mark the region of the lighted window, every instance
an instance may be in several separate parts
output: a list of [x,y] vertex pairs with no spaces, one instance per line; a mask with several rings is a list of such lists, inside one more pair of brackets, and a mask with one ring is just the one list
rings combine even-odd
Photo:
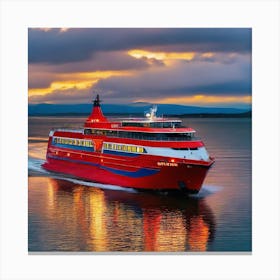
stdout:
[[136,152],[137,151],[135,146],[132,146],[131,149],[132,152]]

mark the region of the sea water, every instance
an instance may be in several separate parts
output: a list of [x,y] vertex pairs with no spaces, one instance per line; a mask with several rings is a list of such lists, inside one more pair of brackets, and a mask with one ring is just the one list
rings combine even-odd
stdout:
[[77,128],[83,125],[85,117],[29,117],[29,152],[28,167],[29,171],[28,186],[28,247],[30,252],[42,251],[47,252],[53,251],[88,252],[232,252],[250,252],[252,248],[252,216],[251,149],[251,118],[183,118],[183,124],[194,128],[197,132],[197,136],[201,137],[210,155],[216,158],[214,166],[210,169],[201,190],[197,195],[185,196],[176,196],[163,193],[152,193],[123,188],[119,186],[98,184],[54,174],[43,169],[41,165],[45,159],[49,130],[53,128],[66,127]]

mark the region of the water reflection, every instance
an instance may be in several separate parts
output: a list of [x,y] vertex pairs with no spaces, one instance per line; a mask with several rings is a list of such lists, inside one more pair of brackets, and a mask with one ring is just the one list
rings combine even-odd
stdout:
[[51,227],[46,234],[39,232],[39,236],[44,236],[44,248],[40,242],[29,245],[29,251],[41,251],[50,248],[60,251],[94,251],[98,252],[107,251],[147,251],[165,252],[188,251],[206,251],[209,244],[214,239],[215,229],[215,220],[211,210],[203,199],[186,198],[147,193],[130,193],[122,191],[103,190],[76,185],[67,181],[41,177],[30,177],[29,202],[30,215],[29,219],[33,221],[32,213],[36,213],[37,221],[37,228],[42,229],[38,224],[47,224]]

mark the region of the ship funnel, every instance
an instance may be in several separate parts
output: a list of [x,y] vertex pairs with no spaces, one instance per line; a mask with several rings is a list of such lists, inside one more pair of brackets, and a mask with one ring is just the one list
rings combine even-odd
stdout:
[[99,94],[98,93],[96,97],[93,101],[93,107],[92,111],[90,115],[86,121],[85,125],[88,124],[96,123],[101,122],[106,122],[108,121],[106,117],[103,114],[102,110],[101,110]]

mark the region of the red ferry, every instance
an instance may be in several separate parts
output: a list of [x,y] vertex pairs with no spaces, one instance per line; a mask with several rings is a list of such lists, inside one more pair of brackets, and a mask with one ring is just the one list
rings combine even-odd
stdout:
[[188,193],[197,193],[200,189],[208,171],[214,162],[213,158],[209,156],[202,141],[194,136],[195,130],[189,127],[184,127],[181,120],[165,118],[156,116],[156,107],[151,108],[144,118],[134,118],[109,120],[103,115],[100,105],[99,94],[93,102],[93,108],[91,114],[86,120],[81,130],[57,129],[50,131],[46,159],[43,167],[48,170],[95,182],[145,190],[158,190],[163,191],[178,190]]

